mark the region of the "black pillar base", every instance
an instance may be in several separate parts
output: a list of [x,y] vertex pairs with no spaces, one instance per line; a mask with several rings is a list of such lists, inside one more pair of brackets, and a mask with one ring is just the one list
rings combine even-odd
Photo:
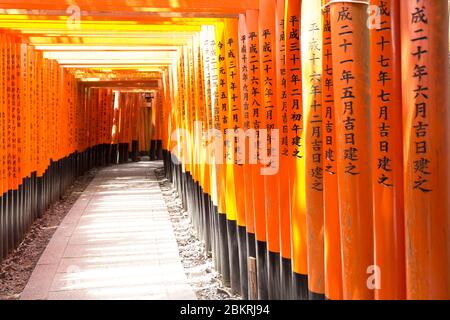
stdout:
[[281,261],[280,254],[275,252],[268,251],[268,296],[270,300],[279,300],[281,297],[281,280],[280,269],[281,269],[280,265]]
[[258,300],[268,300],[268,281],[267,258],[267,247],[266,242],[256,240],[256,251],[257,273],[257,280]]
[[280,270],[281,278],[281,299],[285,300],[289,300],[293,299],[292,276],[292,264],[290,259],[284,258],[282,256],[281,261],[281,272]]
[[228,249],[227,228],[227,221],[225,213],[219,213],[219,235],[220,249],[219,253],[220,255],[221,269],[221,273],[223,278],[223,284],[230,287],[230,274],[229,253]]
[[246,226],[238,226],[238,240],[239,256],[240,282],[241,284],[240,293],[243,299],[248,299],[248,270],[247,263],[248,265],[247,235]]
[[231,287],[232,293],[237,294],[241,292],[240,283],[239,257],[238,241],[237,232],[237,222],[234,220],[227,220],[227,228],[228,240],[230,267],[230,273]]
[[311,291],[310,292],[309,290],[308,295],[309,300],[326,300],[325,298],[325,294],[315,293]]
[[293,299],[296,300],[308,300],[308,279],[306,275],[303,275],[293,272],[292,276],[293,292]]
[[7,225],[7,193],[3,193],[0,199],[0,261],[2,261],[6,256],[8,252],[8,246]]

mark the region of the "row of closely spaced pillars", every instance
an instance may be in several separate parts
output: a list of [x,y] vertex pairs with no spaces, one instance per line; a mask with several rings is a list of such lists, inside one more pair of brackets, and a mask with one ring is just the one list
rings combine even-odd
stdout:
[[138,155],[151,153],[152,159],[161,158],[161,120],[156,118],[161,112],[162,103],[158,86],[152,91],[154,96],[154,107],[150,109],[144,101],[145,95],[140,92],[123,92],[106,88],[89,87],[78,80],[71,71],[60,66],[56,60],[44,58],[42,51],[36,49],[15,32],[0,30],[0,132],[1,136],[0,159],[1,212],[0,219],[0,261],[17,248],[31,225],[51,204],[58,200],[75,178],[91,168],[119,162],[126,162],[130,158],[137,160]]
[[247,299],[249,292],[248,261],[256,261],[257,298],[264,299],[450,299],[450,183],[448,1],[444,0],[229,0],[220,2],[197,0],[139,0],[77,1],[80,17],[68,16],[65,1],[4,0],[0,12],[0,110],[1,258],[16,248],[29,226],[59,196],[75,177],[91,167],[138,159],[145,153],[153,159],[163,156],[167,177],[174,183],[190,213],[198,236],[204,241],[227,285]]
[[[450,295],[450,239],[449,166],[448,13],[448,1],[329,1],[261,0],[259,8],[215,24],[215,28],[204,27],[198,38],[185,47],[167,82],[171,90],[166,92],[164,149],[167,174],[181,192],[199,233],[213,253],[217,267],[233,291],[248,297],[247,258],[257,257],[258,299],[448,299]],[[252,130],[258,134],[257,142],[249,137]],[[258,148],[256,158],[248,155]]]

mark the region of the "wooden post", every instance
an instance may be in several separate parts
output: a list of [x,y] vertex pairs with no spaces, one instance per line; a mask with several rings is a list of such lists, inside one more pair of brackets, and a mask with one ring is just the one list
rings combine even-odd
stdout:
[[333,71],[336,124],[337,165],[342,253],[343,299],[373,299],[373,288],[368,287],[369,272],[374,267],[373,257],[372,196],[370,152],[371,140],[370,128],[368,124],[370,120],[370,72],[367,58],[370,54],[369,41],[369,31],[367,27],[368,14],[366,4],[344,1],[330,3],[333,58]]
[[301,21],[303,33],[302,45],[303,99],[303,118],[305,153],[305,183],[307,242],[309,299],[324,299],[324,245],[323,222],[323,166],[322,151],[323,145],[322,122],[322,13],[321,9],[322,5],[321,0],[310,0],[302,2],[302,16]]
[[406,286],[408,299],[450,299],[450,184],[449,105],[448,32],[448,1],[405,0],[401,2],[400,13],[401,21],[403,123],[404,186],[405,196],[405,220]]
[[403,167],[402,144],[402,128],[400,57],[399,10],[399,1],[384,1],[380,0],[372,2],[369,25],[371,29],[371,88],[372,132],[372,168],[374,231],[374,251],[376,276],[374,282],[376,299],[405,299],[405,294],[404,222],[403,199]]
[[257,280],[257,272],[256,268],[257,266],[255,257],[248,257],[248,281],[249,279],[248,290],[249,294],[248,295],[249,300],[256,300],[258,299]]
[[326,298],[333,300],[338,300],[342,299],[342,275],[339,210],[338,189],[336,154],[336,144],[335,111],[333,85],[333,71],[330,17],[330,6],[325,6],[323,12],[323,21],[322,78],[322,95],[323,145],[323,189],[324,231],[324,264],[325,294]]

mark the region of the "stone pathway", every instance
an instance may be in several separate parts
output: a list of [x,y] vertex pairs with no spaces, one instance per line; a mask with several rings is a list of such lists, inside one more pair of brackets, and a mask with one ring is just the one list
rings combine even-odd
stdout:
[[154,173],[155,169],[161,167],[162,163],[157,161],[121,164],[102,169],[79,198],[58,228],[39,261],[26,287],[21,295],[21,299],[196,299],[194,292],[188,283],[180,259],[178,249],[167,209]]

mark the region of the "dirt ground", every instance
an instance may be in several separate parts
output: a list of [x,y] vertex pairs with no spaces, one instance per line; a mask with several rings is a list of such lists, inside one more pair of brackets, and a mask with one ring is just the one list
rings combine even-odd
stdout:
[[12,252],[0,265],[0,300],[12,300],[19,299],[21,293],[25,287],[40,257],[50,240],[59,225],[72,206],[94,177],[98,170],[92,169],[82,176],[79,177],[66,191],[60,200],[55,203],[38,219],[32,225],[28,233],[17,249]]
[[242,298],[231,294],[231,289],[223,286],[220,275],[214,268],[214,264],[210,256],[207,255],[205,245],[195,235],[188,212],[183,209],[181,200],[178,193],[169,181],[165,178],[163,169],[157,169],[156,173],[170,216],[177,241],[181,259],[190,285],[192,286],[199,300],[237,300]]

